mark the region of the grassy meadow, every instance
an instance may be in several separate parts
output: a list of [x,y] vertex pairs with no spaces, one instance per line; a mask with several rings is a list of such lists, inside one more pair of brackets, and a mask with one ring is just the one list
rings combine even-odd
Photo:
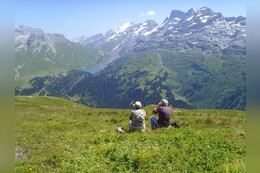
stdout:
[[[173,108],[173,120],[180,124],[180,128],[157,129],[151,132],[149,121],[146,122],[147,130],[145,133],[140,132],[130,133],[129,132],[121,133],[116,132],[117,127],[121,127],[128,128],[128,118],[131,109],[118,109],[92,108],[66,100],[52,97],[42,97],[20,96],[15,98],[16,121],[15,142],[15,153],[16,157],[15,164],[15,172],[21,173],[26,172],[67,172],[98,173],[121,172],[155,173],[164,172],[168,173],[215,172],[246,172],[245,160],[246,150],[246,112],[233,110],[193,110],[177,109]],[[149,118],[154,105],[150,105],[145,107]]]

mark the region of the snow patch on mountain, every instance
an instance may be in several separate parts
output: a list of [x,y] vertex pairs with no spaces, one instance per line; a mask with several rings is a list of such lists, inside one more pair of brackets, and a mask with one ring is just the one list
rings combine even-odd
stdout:
[[115,34],[110,37],[105,40],[108,41],[109,41],[113,39],[118,35],[116,34]]
[[175,17],[173,20],[172,24],[177,24],[181,19],[182,18]]
[[19,66],[15,67],[15,79],[19,78],[20,76],[19,70],[25,65],[23,64],[21,65],[17,65]]
[[189,17],[185,20],[187,21],[191,21],[194,17],[193,15]]
[[132,22],[128,22],[124,24],[115,30],[115,31],[117,34],[123,32],[128,28],[134,24]]
[[139,28],[135,28],[134,30],[134,34],[137,35],[143,30],[146,29],[147,25],[147,23],[143,23]]
[[87,36],[83,35],[81,36],[79,36],[72,39],[71,41],[76,43],[80,43],[88,38]]
[[145,36],[147,36],[153,33],[153,32],[157,31],[158,27],[157,27],[153,29],[142,34]]
[[205,16],[198,18],[200,19],[202,23],[206,23],[210,17],[211,16]]

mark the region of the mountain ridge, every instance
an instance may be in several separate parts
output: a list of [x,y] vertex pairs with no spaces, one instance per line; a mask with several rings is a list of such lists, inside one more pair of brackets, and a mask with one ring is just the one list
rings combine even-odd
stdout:
[[[169,18],[168,16],[160,26],[155,21],[151,22],[154,23],[148,27],[143,27],[148,21],[138,24],[132,24],[126,28],[122,34],[112,30],[92,36],[81,42],[84,45],[93,44],[98,47],[106,47],[106,44],[115,45],[112,47],[107,49],[107,50],[112,58],[112,61],[120,57],[120,55],[124,54],[130,50],[142,50],[145,46],[143,44],[152,44],[155,48],[164,47],[168,48],[168,44],[171,48],[178,49],[182,49],[182,51],[186,51],[192,49],[203,52],[208,45],[213,49],[217,49],[218,52],[233,46],[238,46],[245,49],[246,23],[246,18],[241,16],[237,17],[223,17],[221,13],[217,13],[206,7],[202,7],[195,12],[192,8],[186,12],[184,12],[177,10],[172,10]],[[173,40],[179,43],[174,45]],[[204,44],[197,44],[199,38],[199,42]],[[126,35],[131,36],[128,39]],[[136,32],[138,31],[144,31],[142,32]]]

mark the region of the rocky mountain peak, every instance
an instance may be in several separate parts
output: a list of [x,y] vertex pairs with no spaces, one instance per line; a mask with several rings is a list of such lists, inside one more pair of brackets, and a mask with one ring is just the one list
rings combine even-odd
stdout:
[[209,14],[216,13],[209,8],[207,7],[203,7],[199,9],[198,8],[197,13],[208,14]]
[[42,30],[37,28],[28,27],[28,26],[21,25],[15,29],[15,43],[16,47],[15,49],[16,51],[21,50],[26,50],[30,49],[33,53],[37,53],[51,54],[56,53],[55,44],[58,42],[66,42],[67,40],[64,35],[57,33],[52,34],[46,33]]
[[186,13],[179,10],[172,10],[172,11],[169,18],[170,19],[178,18],[182,18],[186,16]]
[[195,12],[193,8],[192,7],[189,11],[188,9],[187,15],[189,15],[189,16],[194,14]]
[[235,20],[235,23],[241,23],[241,25],[246,25],[246,18],[242,16],[238,16]]
[[23,25],[18,26],[15,30],[15,34],[18,35],[30,35],[32,33],[43,33],[43,32],[42,30],[38,28],[34,28]]

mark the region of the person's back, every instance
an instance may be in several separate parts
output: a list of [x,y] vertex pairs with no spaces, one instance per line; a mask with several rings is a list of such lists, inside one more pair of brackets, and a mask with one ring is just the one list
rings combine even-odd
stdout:
[[142,109],[138,109],[136,110],[132,110],[131,113],[132,117],[131,124],[131,130],[145,130],[146,126],[145,128],[145,122],[146,112]]
[[172,112],[171,108],[167,106],[161,106],[159,107],[155,110],[152,112],[157,113],[158,113],[158,124],[162,127],[168,127],[170,125],[170,121]]
[[170,125],[170,121],[172,113],[172,111],[170,107],[168,105],[168,100],[164,99],[162,99],[160,103],[156,106],[152,112],[153,113],[157,114],[158,112],[158,120],[156,117],[152,116],[150,117],[151,129],[153,129],[163,127],[168,127]]
[[130,115],[129,118],[131,120],[129,124],[129,130],[132,131],[145,131],[146,127],[145,125],[145,121],[147,118],[146,119],[146,114],[145,110],[141,109],[141,103],[139,102],[135,102],[135,104],[133,105],[135,108],[135,110],[132,110]]

